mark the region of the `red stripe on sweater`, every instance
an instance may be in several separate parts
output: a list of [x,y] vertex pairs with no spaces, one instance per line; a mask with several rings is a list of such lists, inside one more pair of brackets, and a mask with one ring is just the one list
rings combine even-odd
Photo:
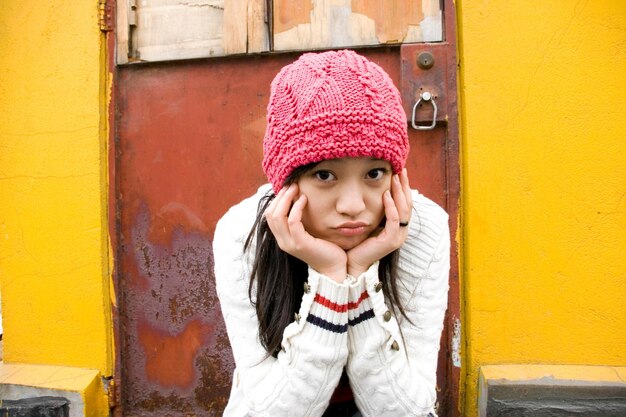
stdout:
[[314,301],[321,305],[322,305],[328,308],[337,312],[346,312],[348,309],[348,304],[338,304],[333,302],[318,294],[316,294]]
[[314,301],[334,311],[339,312],[345,312],[349,309],[357,309],[362,301],[369,297],[367,291],[363,291],[363,292],[357,301],[346,304],[338,304],[324,297],[319,294],[316,294]]
[[362,301],[369,297],[367,291],[363,291],[363,292],[357,301],[353,302],[349,302],[348,304],[339,304],[335,303],[319,294],[316,294],[314,301],[321,305],[322,305],[334,311],[339,312],[345,312],[349,309],[357,309]]
[[367,292],[368,291],[363,291],[363,292],[357,301],[348,303],[348,309],[357,309],[362,301],[368,298],[369,296]]

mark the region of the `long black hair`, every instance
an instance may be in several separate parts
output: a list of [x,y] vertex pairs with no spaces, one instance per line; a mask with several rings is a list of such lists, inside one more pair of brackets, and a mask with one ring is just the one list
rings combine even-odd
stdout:
[[[249,250],[254,239],[256,243],[248,293],[252,302],[254,284],[256,280],[256,298],[255,307],[259,324],[259,334],[261,343],[269,355],[276,356],[280,350],[284,330],[294,318],[299,308],[304,292],[304,284],[308,277],[308,266],[301,260],[283,251],[279,246],[264,217],[264,212],[275,197],[271,190],[259,202],[256,219],[244,245],[244,251]],[[389,304],[398,309],[403,317],[407,318],[399,297],[396,270],[398,251],[396,250],[380,260],[378,272],[383,291]],[[318,163],[313,163],[296,168],[285,181],[285,187],[297,181],[300,176],[312,169]]]

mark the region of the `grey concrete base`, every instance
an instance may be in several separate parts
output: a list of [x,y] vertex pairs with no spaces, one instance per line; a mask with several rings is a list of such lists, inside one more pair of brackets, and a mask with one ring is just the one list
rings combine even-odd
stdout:
[[488,387],[489,395],[486,406],[486,417],[563,417],[567,416],[596,417],[626,417],[626,387],[621,388],[606,386],[591,387],[587,386],[561,385],[534,385],[511,384]]
[[19,400],[0,400],[0,416],[5,417],[69,417],[69,402],[67,399],[58,397],[36,397],[32,398],[26,398]]
[[[23,400],[23,399],[43,397],[51,397],[62,398],[68,402],[68,412],[67,417],[84,417],[84,407],[83,400],[80,394],[76,392],[72,392],[34,387],[4,384],[0,386],[0,399],[2,402]],[[0,413],[0,417],[5,417],[5,414]],[[56,417],[56,415],[50,415],[50,417]],[[42,416],[48,416],[44,414]]]
[[611,372],[612,368],[607,368],[605,374],[599,374],[598,369],[602,372],[602,367],[571,367],[519,365],[507,366],[490,365],[481,369],[479,384],[479,417],[563,417],[567,416],[594,417],[626,417],[626,381],[621,377]]

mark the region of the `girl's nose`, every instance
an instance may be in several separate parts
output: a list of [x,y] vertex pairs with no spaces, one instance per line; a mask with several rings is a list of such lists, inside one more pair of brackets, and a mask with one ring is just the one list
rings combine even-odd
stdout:
[[341,189],[337,198],[336,205],[336,209],[338,213],[352,217],[356,216],[362,212],[366,207],[363,193],[359,186],[349,184]]

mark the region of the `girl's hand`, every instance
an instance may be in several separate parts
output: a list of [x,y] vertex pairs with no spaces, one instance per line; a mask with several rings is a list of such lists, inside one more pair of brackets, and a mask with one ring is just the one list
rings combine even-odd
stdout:
[[391,191],[385,191],[383,199],[386,221],[384,228],[377,234],[370,237],[354,248],[348,251],[348,273],[356,278],[366,271],[374,263],[395,250],[401,247],[408,235],[408,229],[412,208],[412,198],[406,168],[400,174],[392,176]]
[[298,187],[295,183],[281,190],[265,211],[265,218],[281,249],[306,263],[320,273],[338,282],[342,282],[346,278],[347,272],[347,255],[345,251],[333,243],[313,237],[305,229],[301,221],[304,208],[307,202],[306,196],[302,195],[297,199]]

